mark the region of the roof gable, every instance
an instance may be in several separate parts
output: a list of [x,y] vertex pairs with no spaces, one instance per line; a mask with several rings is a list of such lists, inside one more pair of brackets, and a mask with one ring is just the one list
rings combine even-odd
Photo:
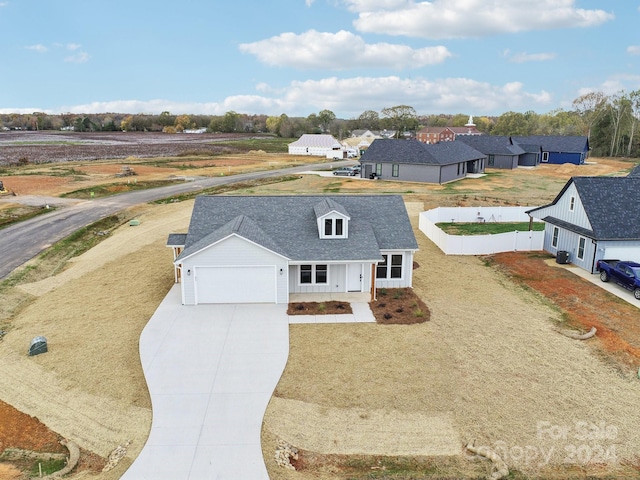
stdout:
[[533,209],[528,212],[533,212],[556,205],[565,194],[569,188],[573,184],[579,197],[587,217],[593,230],[593,235],[596,240],[640,240],[640,177],[572,177],[551,204]]

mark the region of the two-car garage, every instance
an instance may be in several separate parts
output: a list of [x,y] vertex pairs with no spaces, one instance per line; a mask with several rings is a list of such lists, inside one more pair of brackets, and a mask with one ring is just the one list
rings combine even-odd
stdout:
[[215,303],[277,303],[277,274],[275,265],[268,265],[250,266],[243,265],[239,266],[216,266],[194,267],[195,304]]

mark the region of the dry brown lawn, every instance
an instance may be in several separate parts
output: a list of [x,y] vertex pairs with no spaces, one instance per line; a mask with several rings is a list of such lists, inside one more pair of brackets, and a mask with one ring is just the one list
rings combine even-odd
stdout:
[[[298,181],[253,188],[245,193],[332,192],[405,192],[419,243],[413,289],[432,313],[429,322],[412,325],[292,325],[290,329],[290,359],[264,419],[263,452],[272,479],[342,479],[374,471],[381,454],[424,460],[434,475],[461,477],[486,475],[490,470],[489,462],[465,456],[461,444],[472,439],[502,452],[509,466],[535,479],[542,475],[583,478],[586,474],[633,473],[640,445],[637,379],[625,375],[594,353],[590,345],[566,338],[556,332],[563,314],[533,292],[514,285],[508,277],[474,257],[446,257],[417,230],[417,211],[441,204],[512,202],[540,204],[553,198],[570,175],[599,173],[620,174],[630,163],[600,160],[598,165],[562,168],[561,174],[548,168],[496,173],[476,180],[468,179],[445,187],[305,176]],[[6,295],[28,305],[10,319],[10,332],[0,344],[0,399],[35,417],[58,434],[75,440],[87,451],[105,458],[117,445],[133,440],[126,457],[113,472],[83,471],[75,477],[117,480],[140,451],[150,428],[151,410],[138,355],[138,335],[173,282],[170,250],[164,246],[168,233],[186,231],[192,202],[159,206],[142,206],[137,211],[140,227],[123,226],[98,246],[73,261],[62,273]],[[273,459],[277,439],[288,440],[303,451],[307,469],[296,473],[275,466]],[[50,352],[37,357],[25,356],[30,338],[44,334],[50,341]],[[584,427],[605,426],[609,436],[584,439]],[[594,463],[584,466],[579,463],[588,455]],[[356,459],[362,466],[352,470]]]

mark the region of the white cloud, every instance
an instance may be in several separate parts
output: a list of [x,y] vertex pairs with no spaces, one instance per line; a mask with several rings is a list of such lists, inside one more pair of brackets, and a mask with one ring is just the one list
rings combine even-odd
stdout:
[[25,47],[26,49],[35,51],[39,53],[44,53],[48,51],[48,48],[45,46],[41,44],[36,44],[34,45],[30,45]]
[[531,54],[524,52],[519,53],[511,55],[506,51],[505,55],[511,63],[523,63],[537,61],[544,61],[551,60],[556,58],[556,53],[537,53]]
[[305,3],[307,7],[311,7],[315,0],[305,0]]
[[357,77],[342,79],[334,77],[317,80],[295,81],[283,88],[274,88],[264,84],[257,85],[258,94],[230,96],[219,102],[197,103],[183,103],[159,99],[147,101],[127,100],[107,102],[96,102],[87,104],[61,107],[58,112],[87,113],[120,112],[125,113],[160,113],[165,110],[177,114],[184,113],[221,115],[231,110],[244,113],[261,113],[272,115],[306,116],[324,109],[330,109],[342,118],[355,118],[366,110],[380,111],[386,107],[403,104],[413,106],[419,114],[438,112],[446,113],[475,112],[479,114],[500,114],[506,111],[544,110],[549,107],[552,99],[548,92],[526,92],[522,83],[513,82],[502,85],[494,85],[465,78],[450,78],[435,80],[402,78],[394,76],[380,78],[368,77]]
[[262,62],[272,66],[284,66],[302,69],[314,69],[345,70],[364,67],[401,69],[408,68],[417,68],[444,62],[451,54],[446,47],[440,46],[416,49],[403,45],[384,43],[368,44],[359,36],[343,30],[336,33],[328,33],[311,30],[302,34],[286,33],[257,42],[241,44],[239,47],[242,52],[253,54]]
[[5,7],[9,5],[9,2],[0,2],[0,8]]
[[70,43],[68,44],[66,44],[65,47],[66,49],[71,51],[75,51],[81,48],[81,46],[80,44]]
[[69,56],[65,57],[64,61],[70,63],[84,63],[88,62],[90,58],[91,58],[89,54],[85,52],[77,52],[79,53]]
[[490,1],[470,0],[438,0],[417,2],[413,0],[343,0],[349,10],[358,13],[359,17],[354,22],[356,29],[363,32],[379,33],[436,39],[479,37],[506,33],[596,26],[613,19],[614,15],[603,10],[577,8],[574,0],[494,0]]
[[640,46],[638,45],[630,45],[632,46],[628,46],[626,50],[627,52],[628,53],[632,55],[640,55]]
[[607,95],[612,95],[620,93],[622,91],[628,92],[636,90],[640,90],[640,75],[622,74],[615,74],[603,81],[600,85],[594,86],[587,86],[578,90],[576,97],[592,92],[600,91]]

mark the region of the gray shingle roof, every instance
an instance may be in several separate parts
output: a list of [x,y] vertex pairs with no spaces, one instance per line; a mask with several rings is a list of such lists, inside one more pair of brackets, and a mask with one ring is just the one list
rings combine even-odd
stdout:
[[[551,204],[531,210],[531,212],[544,208],[555,205],[572,183],[574,184],[592,228],[591,234],[586,230],[581,233],[598,240],[640,240],[640,177],[572,177]],[[560,224],[561,221],[549,216],[545,221],[576,231],[578,227],[570,228],[571,224]]]
[[188,235],[183,233],[179,234],[173,233],[168,235],[167,246],[184,246],[186,241],[186,236]]
[[446,165],[484,158],[484,154],[462,142],[443,142],[436,144],[427,144],[414,140],[382,139],[375,139],[361,157],[361,162],[416,164],[435,165]]
[[513,143],[511,137],[507,136],[481,135],[473,136],[469,135],[456,137],[456,141],[461,141],[486,155],[520,155],[525,153],[525,150],[519,145]]
[[640,177],[640,164],[638,164],[629,172],[628,176],[631,177]]
[[[292,261],[344,261],[375,260],[380,259],[380,249],[417,250],[417,244],[402,197],[394,195],[354,195],[350,196],[200,196],[196,198],[184,250],[180,257],[184,258],[229,235],[235,233],[286,257]],[[320,239],[318,233],[316,207],[326,201],[332,205],[336,204],[350,216],[347,239]]]
[[543,151],[552,152],[577,153],[588,151],[588,140],[586,136],[565,136],[543,135],[535,135],[533,136],[513,136],[512,139],[519,144],[540,145]]

